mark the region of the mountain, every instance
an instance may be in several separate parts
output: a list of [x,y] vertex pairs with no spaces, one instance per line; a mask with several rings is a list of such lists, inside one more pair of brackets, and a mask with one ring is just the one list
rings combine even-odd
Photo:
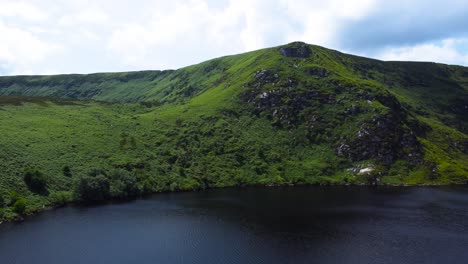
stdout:
[[468,68],[434,63],[412,62],[386,62],[345,54],[318,46],[295,42],[287,45],[219,58],[177,70],[42,76],[0,76],[0,204],[6,206],[0,213],[6,220],[40,210],[45,206],[58,206],[72,201],[97,202],[113,198],[124,198],[162,191],[192,190],[216,187],[258,185],[337,184],[409,185],[422,184],[466,184],[468,180]]

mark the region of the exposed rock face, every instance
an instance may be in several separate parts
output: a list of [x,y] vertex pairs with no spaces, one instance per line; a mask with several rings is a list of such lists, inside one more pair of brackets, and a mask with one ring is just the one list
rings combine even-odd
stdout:
[[[278,74],[268,70],[259,70],[254,75],[254,81],[243,85],[250,89],[242,95],[244,100],[255,106],[255,114],[265,113],[276,125],[280,125],[284,127],[293,127],[302,121],[309,122],[316,122],[318,117],[312,116],[306,120],[301,120],[301,112],[307,107],[314,103],[321,104],[327,104],[335,101],[334,96],[316,89],[304,90],[295,89],[298,82],[291,77],[285,77],[281,78]],[[265,89],[266,85],[272,87],[271,89]]]
[[[416,163],[421,162],[423,156],[420,144],[416,136],[424,134],[426,130],[415,121],[411,123],[408,119],[408,115],[399,102],[393,95],[387,94],[382,94],[374,95],[369,92],[358,93],[358,98],[370,102],[377,100],[383,105],[389,108],[389,112],[385,114],[374,115],[370,120],[365,121],[360,124],[360,128],[354,137],[350,138],[342,142],[337,146],[336,151],[339,156],[345,156],[354,161],[373,159],[378,160],[388,165],[399,159],[404,159]],[[345,113],[353,115],[359,112],[359,108],[353,106],[345,111]],[[414,132],[413,128],[417,129]]]
[[376,115],[370,120],[362,123],[358,132],[355,137],[341,143],[337,148],[337,154],[341,156],[345,156],[354,161],[373,159],[379,160],[386,164],[390,164],[400,158],[415,162],[419,162],[422,156],[419,142],[413,132],[409,129],[404,127],[401,120],[397,116],[389,114],[390,115]]
[[[335,89],[328,91],[299,82],[292,76],[282,76],[281,72],[263,69],[255,72],[252,81],[243,85],[247,90],[242,94],[243,99],[254,107],[254,113],[269,118],[275,126],[291,129],[295,129],[301,126],[310,142],[320,142],[324,137],[336,144],[336,152],[338,156],[346,157],[352,161],[376,160],[388,165],[399,159],[404,159],[416,164],[421,162],[423,157],[421,147],[416,136],[420,136],[426,130],[415,121],[410,121],[408,114],[395,97],[391,94],[372,91],[362,91],[349,97],[369,102],[369,106],[363,105],[349,105],[345,108],[342,101],[336,99]],[[335,126],[340,126],[342,122],[353,119],[372,110],[372,101],[377,101],[388,108],[388,112],[376,114],[364,121],[359,121],[359,129],[356,134],[343,136],[327,132],[333,130]],[[329,72],[325,69],[318,68],[310,73],[319,76],[326,76]],[[333,105],[333,110],[325,111],[326,105]],[[336,110],[342,107],[341,111]]]
[[256,85],[255,88],[258,88],[263,85],[269,84],[274,85],[279,81],[279,75],[268,70],[259,70],[255,72],[254,77],[256,81]]
[[303,43],[294,43],[293,45],[286,47],[282,47],[280,50],[281,55],[286,56],[284,57],[304,58],[308,58],[312,53],[312,52],[309,46]]

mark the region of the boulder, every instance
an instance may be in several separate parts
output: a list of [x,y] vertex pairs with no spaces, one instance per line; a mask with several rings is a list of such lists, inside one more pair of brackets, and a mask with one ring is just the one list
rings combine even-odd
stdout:
[[374,168],[370,167],[365,167],[367,168],[360,169],[358,173],[358,175],[365,176],[367,176],[371,174],[374,170]]

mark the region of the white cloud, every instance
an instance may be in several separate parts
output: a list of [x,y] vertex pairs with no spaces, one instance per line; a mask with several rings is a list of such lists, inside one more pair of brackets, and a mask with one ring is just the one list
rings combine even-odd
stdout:
[[113,30],[108,47],[119,56],[129,65],[134,66],[143,65],[165,67],[171,68],[183,66],[180,56],[188,55],[187,61],[195,64],[194,58],[200,57],[196,54],[211,52],[215,49],[223,49],[230,46],[239,52],[264,47],[263,35],[265,26],[271,24],[258,17],[259,13],[252,11],[260,8],[260,2],[253,3],[249,1],[232,1],[222,10],[209,7],[206,1],[197,0],[177,1],[161,4],[156,4],[151,7],[142,22],[138,23],[132,22],[121,26]]
[[34,67],[39,63],[44,62],[50,55],[61,50],[60,46],[56,44],[46,42],[40,39],[31,32],[15,27],[8,26],[1,21],[0,22],[0,36],[6,36],[0,43],[0,61],[4,65],[3,68],[7,68],[13,73],[22,73],[27,69],[33,71],[38,70]]
[[428,43],[411,46],[392,48],[385,49],[375,56],[383,60],[404,61],[431,61],[449,64],[453,64],[468,65],[468,52],[464,52],[459,49],[460,46],[468,46],[468,39],[452,39],[454,38],[442,40],[440,44]]
[[97,8],[93,9],[92,8],[88,8],[80,11],[75,14],[71,15],[65,15],[60,18],[58,22],[59,26],[73,26],[81,24],[100,24],[105,23],[108,21],[108,17],[107,13],[106,13],[101,10]]
[[48,18],[48,14],[44,10],[33,4],[22,1],[16,1],[0,0],[0,17],[16,17],[24,20],[35,21],[42,21]]
[[280,2],[285,8],[291,20],[294,20],[303,27],[303,31],[294,30],[289,32],[288,41],[300,40],[319,45],[323,45],[329,47],[337,47],[339,43],[336,43],[337,32],[339,32],[340,27],[350,21],[357,20],[369,14],[377,5],[377,0],[357,0],[353,1],[339,0],[319,1],[321,0],[300,0],[296,1],[280,0]]
[[[7,74],[20,73],[39,73],[59,68],[62,73],[178,68],[215,57],[283,44],[294,41],[302,41],[337,49],[352,49],[353,53],[388,59],[432,60],[467,65],[468,43],[457,40],[468,36],[468,31],[457,15],[463,14],[464,0],[448,0],[444,5],[420,0],[396,0],[391,2],[382,0],[222,0],[141,0],[137,2],[128,0],[69,0],[65,1],[45,0],[0,0],[0,70]],[[401,40],[393,37],[394,29],[402,31],[401,41],[406,38],[407,31],[416,31],[408,46],[396,45]],[[363,39],[364,44],[372,42],[373,51],[360,45],[353,46],[345,40]],[[376,17],[383,18],[371,30],[360,25]],[[437,30],[421,30],[420,24],[425,28],[431,28],[431,24],[438,24]],[[423,16],[432,10],[441,15],[435,17]],[[385,24],[387,18],[402,22]],[[451,35],[449,25],[458,30]]]

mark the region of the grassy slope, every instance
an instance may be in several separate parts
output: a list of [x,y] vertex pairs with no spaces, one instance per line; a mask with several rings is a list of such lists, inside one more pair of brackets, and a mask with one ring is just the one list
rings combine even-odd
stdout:
[[[103,169],[110,174],[124,173],[136,180],[139,193],[256,184],[368,183],[369,179],[347,169],[373,165],[378,173],[371,176],[384,183],[403,184],[433,184],[466,183],[468,179],[467,129],[468,68],[428,63],[382,62],[344,54],[316,46],[308,46],[314,54],[307,58],[282,57],[277,47],[213,60],[175,71],[155,71],[80,75],[0,77],[0,127],[0,194],[8,202],[8,195],[13,189],[26,199],[28,213],[56,201],[58,192],[68,197],[76,181],[93,168]],[[23,180],[23,170],[34,166],[46,175],[49,195],[37,195],[28,190]],[[337,147],[346,143],[360,153],[362,148],[376,148],[372,155],[348,154],[338,156]],[[415,135],[418,144],[401,145],[407,135]],[[394,126],[394,131],[379,132],[379,126],[391,119],[384,130]],[[2,211],[6,218],[15,217],[11,206]],[[372,135],[368,141],[355,136],[363,131]],[[63,166],[71,167],[72,177],[63,176]],[[117,190],[120,183],[110,176],[112,190]],[[288,45],[293,48],[302,47],[301,42]],[[407,131],[399,136],[389,136],[400,132]],[[43,98],[47,96],[72,99]],[[409,158],[420,153],[420,158]],[[392,162],[383,162],[389,156]]]

